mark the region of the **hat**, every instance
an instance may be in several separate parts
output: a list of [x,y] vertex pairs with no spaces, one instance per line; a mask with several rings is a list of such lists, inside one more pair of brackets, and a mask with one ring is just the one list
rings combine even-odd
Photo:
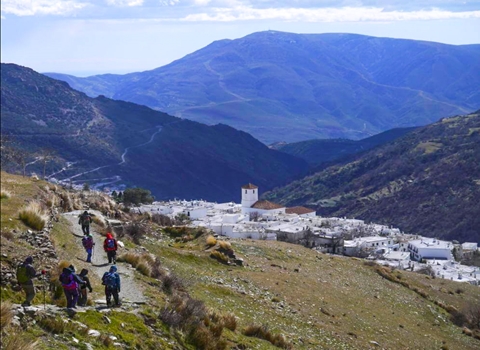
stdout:
[[88,274],[88,270],[84,268],[84,269],[81,270],[80,275],[82,276],[86,276]]
[[32,256],[28,256],[25,260],[25,262],[29,264],[33,263],[33,258]]
[[88,211],[84,211],[83,215],[84,214],[88,214]]
[[110,268],[110,271],[115,272],[117,271],[117,267],[114,265],[113,264]]
[[73,272],[75,272],[75,268],[72,263],[68,268]]

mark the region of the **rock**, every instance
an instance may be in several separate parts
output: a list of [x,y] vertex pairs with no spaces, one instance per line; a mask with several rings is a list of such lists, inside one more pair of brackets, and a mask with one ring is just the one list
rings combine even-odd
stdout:
[[103,319],[106,323],[111,324],[111,320],[105,315],[104,314]]
[[74,337],[72,337],[72,341],[77,344],[79,343],[79,340]]
[[94,350],[93,346],[89,343],[84,343],[86,348],[88,349],[86,350]]
[[92,329],[91,328],[88,332],[88,335],[94,337],[98,337],[100,336],[100,332],[96,330]]
[[109,337],[112,341],[116,341],[118,338],[116,336],[110,335]]
[[376,341],[369,341],[369,343],[376,346],[380,346],[380,344]]

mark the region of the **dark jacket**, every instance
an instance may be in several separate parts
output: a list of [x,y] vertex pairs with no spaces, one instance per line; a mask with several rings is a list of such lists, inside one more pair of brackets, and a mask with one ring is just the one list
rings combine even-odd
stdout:
[[88,277],[86,276],[89,270],[83,269],[79,275],[79,276],[85,283],[80,286],[81,289],[84,289],[88,288],[90,292],[92,292],[92,288]]
[[41,275],[40,273],[38,274],[37,275],[36,271],[32,265],[32,264],[25,262],[24,261],[21,265],[21,266],[26,268],[26,272],[29,279],[27,282],[23,283],[24,284],[32,285],[33,283],[32,279],[37,277]]

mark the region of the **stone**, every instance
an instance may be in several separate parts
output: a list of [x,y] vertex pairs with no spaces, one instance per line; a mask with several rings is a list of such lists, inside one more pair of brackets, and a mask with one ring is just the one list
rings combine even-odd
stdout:
[[111,324],[111,320],[105,315],[104,314],[103,319],[106,323]]
[[79,340],[77,338],[73,337],[72,336],[72,341],[77,344],[79,343]]
[[369,343],[376,346],[380,346],[380,344],[376,341],[372,341],[374,340],[370,341],[369,342]]
[[88,332],[88,335],[94,337],[98,337],[100,336],[100,332],[96,330],[92,329],[91,328]]

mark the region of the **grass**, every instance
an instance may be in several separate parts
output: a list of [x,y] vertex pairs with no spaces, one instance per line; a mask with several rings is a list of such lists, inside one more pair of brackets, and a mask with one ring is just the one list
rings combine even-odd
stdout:
[[11,303],[9,302],[3,302],[3,300],[0,306],[0,326],[2,330],[6,328],[9,325],[13,318],[13,313],[11,309]]
[[8,199],[13,196],[12,195],[11,192],[3,189],[1,189],[0,192],[0,200]]
[[20,211],[18,216],[21,221],[27,226],[35,230],[39,231],[43,229],[48,219],[48,217],[40,202],[36,201],[32,201],[25,207]]
[[38,341],[34,341],[29,339],[25,337],[23,333],[13,333],[2,337],[2,349],[7,350],[36,350],[38,345]]

